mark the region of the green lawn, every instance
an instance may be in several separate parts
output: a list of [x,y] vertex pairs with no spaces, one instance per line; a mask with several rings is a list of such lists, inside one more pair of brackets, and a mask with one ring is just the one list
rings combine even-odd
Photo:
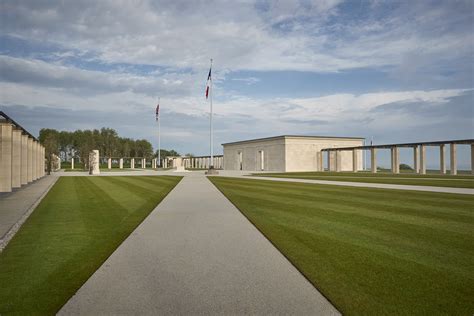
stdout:
[[154,208],[175,186],[180,181],[181,177],[168,177],[144,176],[118,177],[61,177],[6,248],[0,255],[0,315],[13,314],[21,315],[30,314],[55,314],[67,301]]
[[269,177],[292,178],[318,180],[343,181],[352,182],[381,183],[390,184],[413,185],[430,186],[447,187],[470,188],[474,188],[474,176],[470,175],[439,175],[429,174],[425,175],[413,174],[405,174],[378,173],[374,174],[365,172],[354,173],[350,172],[289,172],[285,173],[268,173],[252,174],[255,176]]
[[210,179],[273,244],[345,315],[437,315],[441,314],[462,315],[473,315],[474,308],[474,197],[469,195],[363,188],[218,177],[210,177]]

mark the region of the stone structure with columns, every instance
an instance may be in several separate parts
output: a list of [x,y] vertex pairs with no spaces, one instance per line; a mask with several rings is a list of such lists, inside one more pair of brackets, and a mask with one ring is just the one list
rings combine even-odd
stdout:
[[[363,145],[364,138],[353,137],[298,136],[287,135],[242,141],[223,144],[224,148],[223,166],[225,170],[264,171],[289,172],[296,171],[323,171],[323,160],[322,149],[352,146],[359,146]],[[352,170],[355,166],[357,170],[362,170],[362,153],[338,152],[330,152],[329,169],[333,171],[347,171]]]
[[45,175],[45,150],[38,140],[6,114],[0,111],[0,192],[10,192],[15,188],[19,188],[40,178]]
[[[413,168],[415,173],[426,174],[427,170],[426,163],[426,148],[430,146],[439,148],[440,156],[439,162],[440,164],[440,174],[446,174],[446,158],[445,149],[446,145],[449,145],[450,155],[450,174],[455,175],[457,174],[457,145],[469,145],[471,152],[471,173],[474,174],[474,139],[464,139],[462,140],[432,141],[432,142],[405,143],[380,145],[360,146],[336,148],[326,148],[321,151],[326,152],[328,156],[329,156],[343,152],[360,152],[366,150],[370,150],[371,154],[371,173],[377,173],[377,168],[376,151],[383,149],[389,149],[391,152],[391,172],[396,174],[400,172],[400,159],[399,150],[403,148],[413,149]],[[351,171],[357,171],[354,167]]]

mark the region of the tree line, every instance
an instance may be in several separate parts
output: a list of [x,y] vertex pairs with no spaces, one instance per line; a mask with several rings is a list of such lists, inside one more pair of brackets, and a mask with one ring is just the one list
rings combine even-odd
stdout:
[[[62,161],[67,161],[72,158],[79,159],[79,161],[87,163],[89,154],[92,150],[98,149],[101,157],[136,157],[153,158],[157,156],[157,152],[154,152],[152,144],[148,141],[144,139],[135,139],[120,137],[114,129],[110,128],[105,128],[89,130],[77,130],[73,132],[65,131],[58,131],[54,129],[44,128],[40,130],[39,137],[40,142],[45,146],[47,159],[50,160],[52,154],[58,155]],[[167,150],[163,149],[160,151],[161,157],[172,156],[179,156],[178,152],[174,150]]]

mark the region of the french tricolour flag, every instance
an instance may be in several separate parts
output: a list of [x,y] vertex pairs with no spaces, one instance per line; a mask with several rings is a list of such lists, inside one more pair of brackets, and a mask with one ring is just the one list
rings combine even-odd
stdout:
[[159,115],[159,102],[156,107],[156,121],[158,121]]
[[209,93],[210,85],[212,78],[211,80],[211,75],[212,65],[211,68],[210,68],[207,80],[207,84],[205,93],[206,99],[208,99]]

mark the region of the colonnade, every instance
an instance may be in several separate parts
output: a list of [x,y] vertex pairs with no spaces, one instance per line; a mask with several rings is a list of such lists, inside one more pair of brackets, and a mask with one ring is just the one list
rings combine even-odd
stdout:
[[0,123],[0,192],[11,192],[13,188],[19,188],[40,178],[45,175],[45,148],[40,144],[38,140],[2,112],[0,112],[0,116],[4,118]]
[[[211,157],[209,156],[203,156],[199,157],[184,157],[183,160],[183,165],[185,168],[194,169],[208,169],[211,165]],[[222,169],[223,167],[224,158],[223,155],[216,155],[218,156],[213,156],[213,161],[212,166],[216,169]]]
[[457,146],[462,144],[465,145],[470,145],[471,155],[471,173],[474,174],[474,139],[469,139],[465,140],[439,141],[433,142],[396,144],[384,145],[367,146],[336,148],[328,148],[324,149],[317,155],[318,163],[318,171],[324,171],[323,160],[323,152],[327,152],[328,166],[328,171],[341,172],[341,153],[344,151],[352,151],[352,172],[358,172],[358,152],[362,150],[370,150],[371,173],[377,173],[377,151],[380,149],[390,149],[391,172],[396,174],[400,173],[400,148],[411,148],[413,151],[413,168],[415,173],[426,174],[427,170],[426,159],[426,148],[430,146],[439,147],[439,156],[440,174],[447,174],[446,163],[446,145],[449,145],[450,165],[450,174],[456,175],[458,171],[457,154]]

